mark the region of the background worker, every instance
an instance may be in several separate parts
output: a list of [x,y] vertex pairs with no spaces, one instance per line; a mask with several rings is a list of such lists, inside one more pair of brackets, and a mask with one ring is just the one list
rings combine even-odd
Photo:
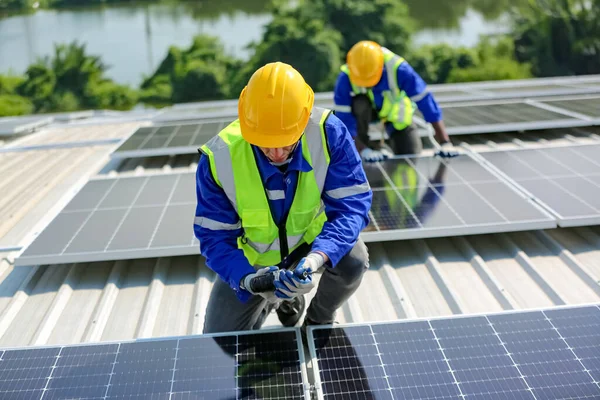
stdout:
[[[426,121],[431,124],[435,132],[435,138],[442,148],[437,154],[446,157],[455,155],[442,118],[442,113],[432,94],[427,89],[424,81],[403,58],[372,41],[360,41],[353,46],[347,54],[347,63],[342,66],[334,90],[335,115],[345,123],[355,140],[356,146],[363,160],[368,161],[381,161],[395,154],[419,154],[423,148],[418,130],[412,122],[416,104]],[[370,123],[382,121],[389,138],[383,146],[377,141],[370,141],[368,133]]]
[[[194,230],[207,264],[219,277],[212,288],[205,318],[204,333],[259,329],[277,299],[283,299],[276,312],[283,325],[292,326],[298,322],[304,307],[303,295],[315,288],[311,276],[301,278],[293,272],[325,268],[314,297],[307,312],[303,325],[332,323],[337,309],[356,291],[369,264],[367,248],[358,235],[369,222],[368,213],[372,200],[372,193],[359,157],[346,126],[330,110],[314,107],[314,92],[297,71],[289,65],[277,62],[265,65],[254,73],[239,97],[238,118],[201,148],[201,156],[197,170],[197,204]],[[275,278],[275,291],[254,294],[250,284],[254,277],[272,273]],[[285,269],[296,264],[294,271]]]

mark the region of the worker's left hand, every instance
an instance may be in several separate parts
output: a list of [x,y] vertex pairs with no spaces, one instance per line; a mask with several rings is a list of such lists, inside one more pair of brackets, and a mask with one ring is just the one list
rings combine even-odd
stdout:
[[448,141],[441,144],[441,149],[436,152],[434,156],[439,156],[445,158],[449,158],[458,156],[459,154],[454,147],[452,143]]
[[314,284],[312,280],[312,275],[309,273],[306,278],[302,278],[293,271],[283,269],[276,272],[274,284],[275,288],[274,292],[276,297],[283,299],[291,299],[310,292],[314,288]]
[[[275,294],[277,297],[287,299],[308,293],[314,288],[314,283],[312,279],[312,273],[318,270],[325,262],[324,256],[316,252],[312,252],[299,261],[293,272],[288,270],[281,270],[275,280]],[[306,278],[301,278],[306,270],[308,273]]]

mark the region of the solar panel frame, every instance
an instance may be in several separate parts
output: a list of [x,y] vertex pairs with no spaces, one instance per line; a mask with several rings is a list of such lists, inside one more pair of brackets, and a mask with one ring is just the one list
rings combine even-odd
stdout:
[[51,124],[54,120],[52,116],[36,115],[38,116],[10,117],[0,118],[0,136],[10,136],[32,131],[38,128]]
[[[489,321],[490,318],[500,317],[531,313],[541,313],[547,317],[545,313],[555,313],[561,311],[595,309],[600,313],[600,303],[585,303],[573,305],[562,305],[550,307],[544,307],[486,313],[474,313],[448,316],[420,317],[394,321],[377,321],[366,323],[348,323],[312,326],[307,327],[308,350],[312,368],[312,374],[317,400],[323,400],[328,399],[323,390],[324,383],[321,377],[321,369],[317,353],[315,331],[322,331],[349,328],[369,328],[373,334],[373,327],[388,325],[404,326],[423,322],[428,323],[438,345],[438,349],[442,352],[442,361],[446,362],[448,368],[447,372],[451,374],[454,383],[460,391],[459,395],[450,398],[459,398],[472,397],[472,395],[465,395],[460,388],[460,383],[455,374],[456,370],[450,365],[451,358],[446,355],[444,346],[440,343],[440,339],[435,334],[435,329],[430,325],[438,321],[448,321],[474,319],[484,317]],[[580,358],[556,327],[550,322],[559,334],[560,338],[565,341],[566,348],[573,352],[574,359],[580,362],[582,367],[582,372],[587,373],[591,379],[590,383],[596,384],[600,394],[600,371],[591,370],[582,362],[586,357]],[[519,364],[512,359],[512,354],[494,327],[494,334],[498,337],[499,343],[504,347],[506,355],[511,356],[512,363],[527,386],[527,390],[533,392],[534,388],[530,386],[519,368]],[[381,366],[385,368],[385,364],[381,358],[382,354],[378,348],[377,351]],[[394,399],[399,397],[387,396],[382,398]],[[384,377],[388,380],[388,373],[384,370]],[[392,389],[388,382],[388,389],[391,393]],[[592,372],[598,373],[597,379]],[[535,400],[534,395],[528,398]],[[347,364],[343,368],[348,369]]]
[[[428,227],[423,227],[416,229],[387,229],[381,230],[378,225],[377,209],[372,207],[369,213],[371,223],[360,235],[365,242],[372,242],[426,238],[506,232],[556,228],[556,221],[553,215],[518,191],[512,184],[494,170],[481,163],[470,153],[464,153],[457,158],[446,160],[424,155],[396,156],[383,163],[365,164],[365,170],[373,191],[373,203],[377,204],[376,199],[382,192],[394,191],[415,220],[420,221],[420,217],[416,216],[399,192],[400,188],[396,186],[385,167],[395,160],[401,162],[405,160],[410,163],[417,172],[421,182],[419,186],[432,188],[441,200],[441,204],[461,220],[461,225],[447,225]],[[445,195],[437,193],[436,187],[428,183],[428,177],[423,174],[418,165],[411,162],[413,159],[418,161],[423,160],[428,164],[435,160],[440,163],[446,163],[452,174],[458,176],[459,182],[444,182],[445,187],[466,187],[475,192],[476,196],[481,196],[480,189],[474,190],[478,186],[488,184],[502,184],[510,195],[523,199],[524,203],[538,212],[540,219],[525,220],[521,219],[512,221],[506,218],[503,213],[499,211],[485,197],[480,197],[487,206],[505,220],[503,221],[496,220],[485,223],[469,223],[462,221],[460,216],[446,200]],[[463,178],[462,173],[456,172],[456,167],[452,168],[452,163],[456,164],[460,162],[460,157],[463,157],[479,167],[488,174],[494,180],[489,180],[485,177],[468,181]],[[375,177],[370,173],[373,169],[384,178],[383,186],[377,186],[374,182]]]
[[[507,150],[496,150],[481,152],[477,155],[482,164],[486,164],[513,186],[537,203],[555,217],[559,227],[574,227],[594,225],[600,224],[600,207],[589,203],[583,198],[568,190],[555,180],[565,180],[576,178],[592,185],[594,189],[600,192],[600,161],[592,159],[580,153],[574,155],[573,162],[587,162],[595,165],[598,171],[587,174],[583,174],[575,170],[567,164],[554,160],[555,165],[561,169],[560,173],[552,174],[545,174],[527,163],[524,159],[514,158],[515,165],[522,164],[527,168],[534,171],[534,175],[517,177],[508,173],[487,158],[492,154],[503,154],[514,155],[528,153],[539,153],[541,157],[546,157],[550,163],[553,159],[543,153],[547,151],[576,151],[580,149],[587,149],[591,147],[600,149],[600,145],[588,144],[569,145],[546,147],[531,147]],[[565,195],[593,212],[585,214],[573,215],[567,215],[557,209],[557,207],[549,203],[557,200],[556,195]],[[529,187],[536,182],[544,182],[557,189],[555,193],[546,195],[550,198],[545,200],[542,194],[535,195]]]
[[[304,350],[299,327],[288,328],[283,327],[259,330],[226,332],[210,334],[157,337],[117,341],[119,340],[88,343],[80,343],[68,345],[46,345],[22,347],[0,347],[0,369],[2,365],[2,358],[9,352],[33,352],[37,351],[50,353],[50,360],[54,359],[51,365],[45,367],[37,365],[36,369],[45,368],[49,370],[45,376],[38,376],[38,380],[46,380],[45,385],[41,388],[29,389],[40,393],[35,399],[53,399],[46,394],[63,389],[63,394],[58,398],[64,398],[64,391],[76,388],[102,388],[103,396],[85,395],[80,392],[75,396],[71,394],[70,398],[74,397],[89,399],[113,399],[111,391],[114,386],[113,376],[116,376],[115,366],[120,363],[121,347],[129,345],[146,345],[150,346],[154,343],[164,342],[166,346],[169,342],[176,342],[176,352],[181,342],[208,339],[225,339],[235,337],[237,344],[241,343],[239,338],[264,335],[265,339],[274,334],[294,333],[296,346],[292,348],[298,355],[297,360],[300,377],[301,397],[293,397],[309,400],[311,388],[309,383]],[[72,352],[75,358],[78,350],[95,348],[110,348],[110,352],[100,353],[108,355],[115,353],[110,373],[98,373],[89,362],[85,366],[97,375],[108,376],[108,381],[105,385],[85,386],[87,374],[77,381],[78,386],[58,387],[51,387],[57,378],[54,373],[62,367],[58,364],[66,357],[64,351]],[[166,392],[160,392],[167,395],[165,399],[183,399],[188,397],[170,396],[179,393],[187,394],[188,392],[174,391],[176,382],[183,382],[183,377],[176,377],[176,372],[183,370],[177,368],[177,361],[181,359],[175,352],[172,367],[168,371],[170,378],[170,389]],[[147,396],[141,397],[130,392],[126,398],[151,398]],[[66,374],[78,372],[74,369],[66,369]],[[146,394],[153,394],[152,398],[157,398],[156,393],[151,391]],[[241,389],[236,381],[236,386],[231,388],[237,390]],[[2,391],[2,381],[0,377],[0,394]],[[129,386],[136,383],[128,381]],[[151,386],[156,386],[154,379]],[[232,374],[237,381],[237,375]],[[238,398],[236,393],[233,398]],[[141,359],[147,361],[147,357]],[[237,368],[241,365],[236,365],[236,374]],[[143,382],[148,386],[148,382]],[[282,398],[277,395],[277,399]],[[161,367],[157,364],[156,368]],[[31,358],[22,358],[26,360]]]

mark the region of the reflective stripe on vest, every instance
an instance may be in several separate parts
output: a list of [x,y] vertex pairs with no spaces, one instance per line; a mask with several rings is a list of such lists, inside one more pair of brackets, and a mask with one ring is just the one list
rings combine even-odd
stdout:
[[[263,266],[276,265],[288,254],[303,243],[311,243],[320,232],[327,219],[321,197],[330,160],[326,140],[324,126],[330,110],[314,107],[308,124],[301,139],[302,155],[312,168],[310,172],[299,172],[295,196],[284,225],[277,227],[271,214],[268,199],[283,198],[281,191],[269,191],[265,190],[256,162],[252,148],[242,137],[239,127],[239,119],[233,122],[203,146],[201,150],[209,159],[212,174],[215,181],[224,191],[230,202],[240,217],[244,235],[238,239],[238,244],[252,265]],[[282,238],[286,239],[282,246]]]
[[[392,123],[396,130],[401,130],[406,128],[412,124],[412,119],[415,108],[413,102],[398,85],[397,76],[397,68],[404,62],[403,58],[395,54],[386,48],[383,48],[384,54],[384,60],[389,89],[382,92],[383,100],[382,107],[378,114],[382,120]],[[367,94],[373,104],[375,104],[374,95],[371,89],[357,86],[351,83],[353,94]],[[340,69],[349,76],[349,69],[345,63]]]

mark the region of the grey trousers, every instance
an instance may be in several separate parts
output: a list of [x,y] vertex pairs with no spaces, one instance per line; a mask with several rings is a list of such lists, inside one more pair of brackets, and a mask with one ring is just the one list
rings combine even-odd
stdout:
[[[360,237],[350,252],[343,257],[335,268],[326,267],[321,278],[314,297],[308,307],[306,317],[311,321],[318,324],[328,324],[334,321],[336,311],[358,288],[369,265],[368,249]],[[267,302],[263,297],[256,295],[251,297],[247,303],[242,303],[237,297],[234,291],[222,279],[217,279],[212,289],[208,303],[204,325],[203,334],[213,333],[252,330],[260,329],[271,310]]]
[[[389,137],[385,144],[388,149],[396,155],[405,155],[420,154],[423,148],[421,139],[418,130],[414,124],[402,130],[396,130],[391,122],[385,122],[385,128]],[[357,134],[364,144],[368,145],[372,148],[377,150],[381,148],[379,141],[370,141],[368,136],[369,126],[371,122],[379,121],[378,113],[373,107],[373,105],[367,95],[360,94],[353,97],[352,104],[352,113],[357,122]]]

